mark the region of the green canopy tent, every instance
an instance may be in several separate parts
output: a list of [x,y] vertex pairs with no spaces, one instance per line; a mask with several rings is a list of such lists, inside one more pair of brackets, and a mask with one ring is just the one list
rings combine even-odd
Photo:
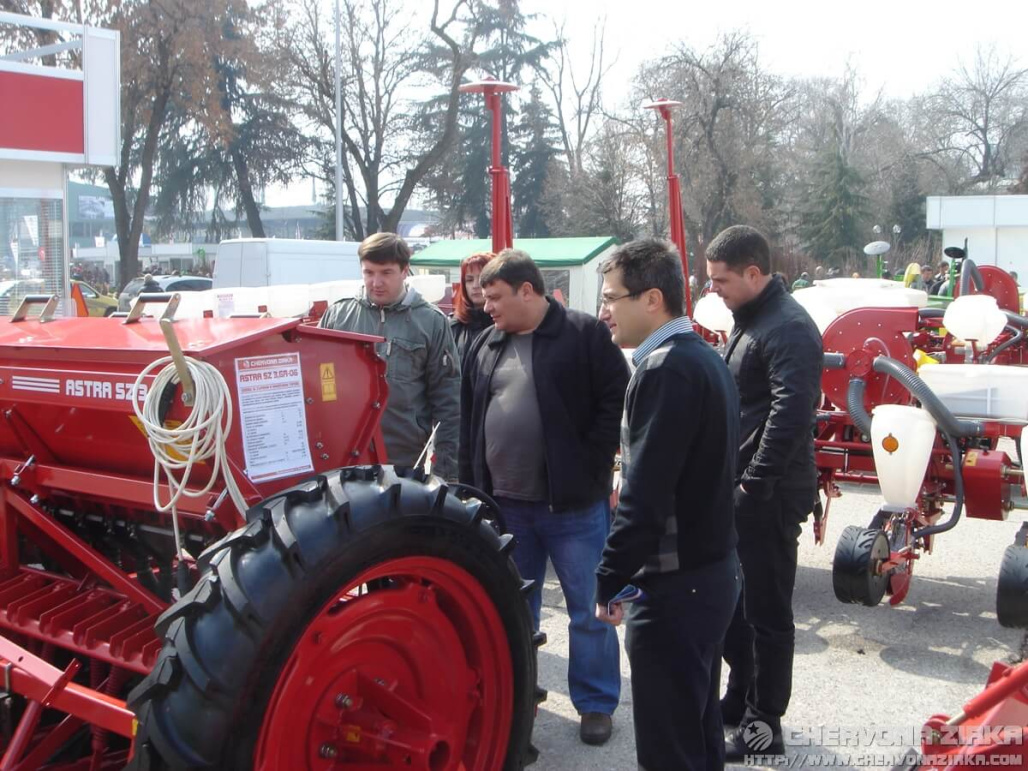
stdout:
[[[614,237],[577,237],[573,238],[527,238],[514,240],[514,248],[522,250],[529,254],[542,270],[548,292],[561,297],[567,306],[593,314],[597,314],[600,283],[597,268],[602,261],[618,244]],[[437,241],[412,256],[411,263],[414,270],[421,273],[444,273],[450,283],[460,282],[460,263],[465,257],[478,252],[489,252],[492,243],[487,239]]]

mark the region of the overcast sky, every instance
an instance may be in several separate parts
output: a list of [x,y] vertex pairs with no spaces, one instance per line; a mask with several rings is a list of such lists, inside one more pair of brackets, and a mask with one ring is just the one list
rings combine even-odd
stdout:
[[690,2],[673,0],[522,0],[522,9],[568,19],[566,31],[572,44],[588,54],[591,21],[601,15],[607,18],[607,39],[620,52],[615,74],[622,92],[639,64],[681,42],[700,50],[712,44],[719,33],[743,28],[758,40],[761,59],[770,70],[785,76],[840,75],[849,59],[863,76],[870,93],[883,86],[888,97],[906,97],[926,89],[951,69],[958,56],[973,53],[976,44],[994,44],[999,51],[1025,56],[1025,31],[1028,27],[1028,3],[1023,0],[991,0],[959,3],[936,0],[866,0],[844,3],[819,0],[721,0]]
[[[712,45],[720,33],[743,29],[758,41],[760,60],[768,70],[783,76],[840,76],[849,61],[863,78],[865,97],[872,97],[882,88],[887,97],[905,98],[927,90],[955,67],[960,56],[969,61],[977,45],[994,45],[1001,55],[1014,54],[1028,67],[1028,48],[1024,44],[1028,21],[1028,0],[990,0],[958,3],[941,0],[863,0],[845,3],[824,0],[625,0],[521,0],[523,11],[566,21],[565,31],[581,70],[588,66],[593,26],[598,18],[606,18],[607,51],[618,56],[604,86],[605,100],[610,107],[622,107],[637,101],[629,91],[631,80],[641,62],[658,56],[682,42],[698,50]],[[310,182],[267,192],[268,205],[310,204]],[[549,21],[537,19],[540,37],[549,31]]]

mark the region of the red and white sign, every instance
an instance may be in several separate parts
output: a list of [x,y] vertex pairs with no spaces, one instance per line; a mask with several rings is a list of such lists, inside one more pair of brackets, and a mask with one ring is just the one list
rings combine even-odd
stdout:
[[120,148],[120,32],[7,13],[0,13],[0,25],[55,31],[64,42],[57,47],[81,49],[82,70],[31,63],[52,52],[52,47],[7,53],[0,61],[0,159],[44,161],[80,165],[116,165]]

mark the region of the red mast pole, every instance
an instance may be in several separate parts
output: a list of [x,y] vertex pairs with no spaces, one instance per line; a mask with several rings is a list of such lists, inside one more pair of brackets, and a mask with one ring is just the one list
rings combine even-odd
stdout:
[[501,150],[502,146],[502,93],[518,90],[518,86],[488,77],[481,81],[464,84],[459,87],[460,91],[467,93],[483,93],[487,109],[492,113],[492,142],[491,165],[488,171],[492,179],[492,251],[496,253],[513,246],[512,217],[509,172],[502,164]]
[[644,109],[653,109],[659,112],[665,123],[666,145],[667,155],[670,238],[680,252],[685,282],[686,315],[692,317],[692,301],[690,283],[690,271],[687,248],[679,178],[674,169],[673,139],[671,109],[683,103],[665,99],[660,99],[643,105]]

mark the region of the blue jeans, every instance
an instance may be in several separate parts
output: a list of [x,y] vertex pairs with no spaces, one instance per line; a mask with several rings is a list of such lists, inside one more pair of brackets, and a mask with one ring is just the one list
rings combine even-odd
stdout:
[[537,583],[528,599],[535,626],[539,629],[543,586],[548,556],[561,584],[569,615],[569,658],[568,681],[571,700],[579,713],[595,712],[612,715],[619,702],[621,684],[617,630],[595,618],[595,574],[611,523],[609,502],[604,500],[580,509],[553,513],[544,502],[529,502],[499,497],[498,502],[507,528],[516,540],[513,558],[522,576]]

